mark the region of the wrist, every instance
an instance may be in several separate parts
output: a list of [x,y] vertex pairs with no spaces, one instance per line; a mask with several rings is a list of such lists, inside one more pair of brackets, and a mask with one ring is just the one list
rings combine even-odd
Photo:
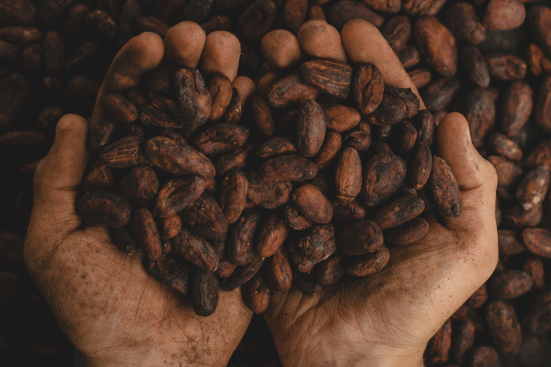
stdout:
[[425,348],[413,348],[406,350],[387,347],[364,345],[358,348],[357,344],[353,349],[350,345],[342,344],[330,343],[330,345],[321,345],[309,351],[302,351],[294,350],[287,353],[280,353],[280,358],[284,367],[304,366],[311,367],[363,367],[367,366],[372,367],[424,367],[423,354]]

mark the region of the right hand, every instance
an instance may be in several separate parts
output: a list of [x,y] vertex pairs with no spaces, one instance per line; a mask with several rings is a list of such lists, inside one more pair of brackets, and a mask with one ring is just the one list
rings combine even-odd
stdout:
[[[389,262],[382,271],[367,278],[348,277],[333,287],[326,287],[320,296],[308,296],[295,289],[281,293],[275,292],[268,309],[264,314],[284,366],[422,366],[424,351],[428,341],[442,325],[491,275],[497,263],[498,255],[495,204],[497,180],[494,167],[481,157],[471,142],[468,123],[462,115],[452,112],[439,124],[435,145],[437,155],[443,158],[451,167],[461,190],[464,210],[461,217],[440,222],[431,214],[426,217],[430,224],[430,231],[422,240],[410,245],[392,249]],[[419,96],[418,91],[387,42],[373,25],[363,20],[350,21],[343,29],[341,36],[323,21],[315,20],[302,26],[312,28],[308,31],[324,34],[319,39],[332,41],[325,47],[309,47],[314,41],[305,42],[301,35],[308,34],[302,28],[299,32],[302,53],[310,56],[336,58],[343,57],[353,64],[373,63],[381,70],[386,84],[411,89]],[[278,59],[278,47],[273,47],[271,58]]]

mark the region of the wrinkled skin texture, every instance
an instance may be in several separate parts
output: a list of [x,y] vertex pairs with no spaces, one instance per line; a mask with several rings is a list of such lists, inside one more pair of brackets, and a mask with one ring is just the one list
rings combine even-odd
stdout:
[[[335,286],[328,286],[319,295],[307,296],[295,289],[273,295],[272,302],[264,314],[273,335],[283,366],[423,366],[422,355],[428,341],[442,325],[491,275],[497,263],[497,234],[495,218],[495,192],[497,181],[494,168],[478,154],[470,140],[467,121],[460,114],[451,113],[441,122],[435,140],[435,152],[448,162],[459,184],[464,206],[464,214],[458,218],[438,222],[433,215],[423,216],[430,224],[430,231],[424,238],[410,245],[392,249],[388,265],[379,273],[373,275],[366,280],[350,277]],[[355,20],[344,26],[342,33],[343,46],[348,57],[359,63],[372,62],[378,66],[388,84],[417,92],[410,79],[402,76],[405,72],[377,29],[365,21]]]
[[[128,366],[132,365],[155,366],[225,366],[245,331],[252,314],[242,302],[240,292],[221,293],[218,308],[210,318],[196,316],[190,301],[172,289],[149,277],[143,267],[140,254],[126,255],[113,245],[106,228],[83,226],[74,209],[89,154],[86,149],[87,122],[76,115],[67,115],[58,122],[55,142],[48,156],[37,168],[34,183],[34,207],[25,246],[25,260],[30,273],[50,306],[65,333],[75,348],[75,366]],[[164,50],[162,40],[154,34],[146,33],[129,41],[121,50],[107,75],[100,94],[122,91],[136,85],[139,74],[155,68],[161,61]],[[94,117],[101,113],[95,106]]]

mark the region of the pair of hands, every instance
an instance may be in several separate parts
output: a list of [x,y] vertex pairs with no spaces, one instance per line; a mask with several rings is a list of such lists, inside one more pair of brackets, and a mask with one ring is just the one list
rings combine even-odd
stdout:
[[[242,337],[253,315],[242,302],[240,290],[221,294],[218,308],[210,318],[196,316],[190,303],[172,290],[149,277],[142,266],[140,255],[125,255],[112,244],[105,228],[85,226],[74,211],[89,155],[86,146],[88,126],[84,119],[75,115],[66,115],[57,124],[55,142],[49,154],[37,167],[34,180],[34,205],[25,246],[25,258],[28,269],[75,349],[76,365],[87,366],[134,365],[225,366]],[[495,193],[497,182],[494,167],[479,155],[471,142],[467,123],[462,115],[451,113],[439,125],[436,142],[437,154],[447,161],[454,173],[461,189],[464,211],[460,218],[439,222],[429,215],[430,233],[416,244],[391,250],[390,262],[381,272],[366,279],[349,277],[336,288],[329,288],[319,296],[307,296],[295,289],[281,293],[274,292],[269,308],[264,314],[284,366],[422,366],[424,350],[428,341],[440,327],[492,273],[497,263],[497,233],[495,221]],[[145,33],[130,40],[120,51],[109,70],[98,97],[111,92],[120,92],[137,85],[142,74],[157,67],[163,59],[179,66],[192,67],[216,64],[216,60],[200,59],[204,44],[191,32],[184,32],[181,23],[169,30],[164,42],[155,34]],[[382,72],[387,84],[416,89],[394,53],[376,28],[365,21],[355,20],[352,33],[346,26],[342,33],[342,47],[350,61],[376,64]],[[252,93],[251,83],[238,78],[233,83],[243,96]],[[233,79],[236,75],[239,55],[223,65],[232,65],[226,73]],[[102,116],[101,106],[96,105],[92,122]],[[220,43],[219,54],[224,54],[232,42]]]

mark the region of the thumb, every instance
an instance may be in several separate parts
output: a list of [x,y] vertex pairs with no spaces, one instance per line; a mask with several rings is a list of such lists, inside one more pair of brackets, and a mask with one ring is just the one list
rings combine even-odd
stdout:
[[76,227],[81,223],[75,213],[75,203],[78,187],[82,181],[89,155],[86,146],[86,140],[88,128],[87,121],[80,116],[68,114],[62,117],[57,124],[55,141],[46,158],[40,162],[36,170],[34,178],[34,188],[33,219],[47,221],[53,223],[66,223],[70,220]]
[[493,165],[482,157],[472,143],[467,120],[460,113],[449,113],[438,127],[436,143],[437,147],[437,154],[447,162],[453,172],[461,191],[464,211],[460,217],[447,220],[446,223],[449,229],[463,230],[468,231],[474,228],[480,229],[481,226],[495,227],[495,201],[497,182],[497,177]]

